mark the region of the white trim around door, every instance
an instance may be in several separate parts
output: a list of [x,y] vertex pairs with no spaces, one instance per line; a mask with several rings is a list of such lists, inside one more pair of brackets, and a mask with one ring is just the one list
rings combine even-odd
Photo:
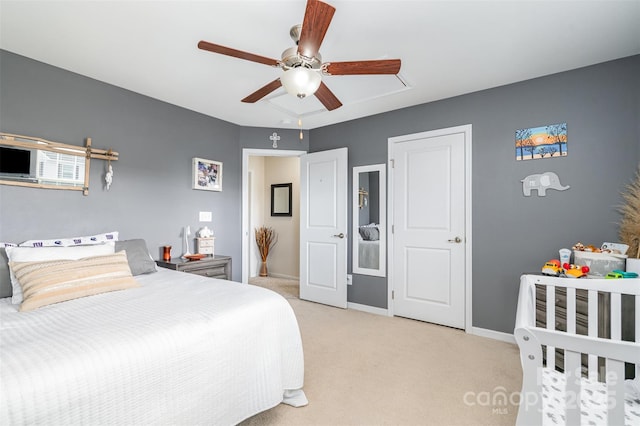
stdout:
[[252,235],[249,231],[249,207],[248,203],[249,191],[249,156],[276,157],[298,157],[307,153],[307,151],[287,150],[259,149],[250,149],[246,148],[242,150],[242,263],[241,267],[242,275],[242,283],[248,283],[249,273],[249,252],[252,241],[251,239]]

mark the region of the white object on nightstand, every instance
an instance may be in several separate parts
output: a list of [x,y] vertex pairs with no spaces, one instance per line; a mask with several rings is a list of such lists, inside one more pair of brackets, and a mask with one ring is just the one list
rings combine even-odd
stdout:
[[183,235],[185,250],[182,256],[180,256],[184,259],[186,259],[191,254],[189,251],[189,247],[188,238],[191,234],[190,226],[185,226],[183,233]]
[[207,238],[203,238],[199,237],[201,238],[196,238],[197,244],[197,252],[200,254],[205,254],[213,256],[214,254],[214,242],[215,238],[213,237]]
[[211,230],[206,226],[202,227],[197,233],[197,236],[201,238],[209,238],[213,236],[213,231]]

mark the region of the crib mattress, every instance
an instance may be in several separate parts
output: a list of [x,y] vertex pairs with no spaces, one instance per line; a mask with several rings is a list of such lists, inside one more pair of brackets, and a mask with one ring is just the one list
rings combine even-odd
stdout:
[[[565,414],[565,394],[566,382],[564,374],[544,367],[542,376],[543,398],[543,425],[566,425]],[[606,424],[607,418],[606,405],[607,397],[605,384],[603,383],[583,378],[581,385],[581,425],[595,425]],[[625,426],[640,425],[640,380],[625,380]]]

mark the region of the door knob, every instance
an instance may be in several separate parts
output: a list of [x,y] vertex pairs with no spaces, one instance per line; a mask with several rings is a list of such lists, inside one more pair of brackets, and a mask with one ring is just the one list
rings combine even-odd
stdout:
[[337,234],[333,235],[333,237],[344,238],[344,233],[339,233],[341,234]]
[[448,242],[457,243],[459,243],[463,240],[459,237],[455,237],[454,239],[449,239]]

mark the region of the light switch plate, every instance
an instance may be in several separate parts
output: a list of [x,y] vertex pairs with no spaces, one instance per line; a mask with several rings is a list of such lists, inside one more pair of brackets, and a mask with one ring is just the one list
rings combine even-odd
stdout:
[[202,211],[200,211],[199,214],[199,221],[202,222],[211,222],[212,220],[212,212]]

